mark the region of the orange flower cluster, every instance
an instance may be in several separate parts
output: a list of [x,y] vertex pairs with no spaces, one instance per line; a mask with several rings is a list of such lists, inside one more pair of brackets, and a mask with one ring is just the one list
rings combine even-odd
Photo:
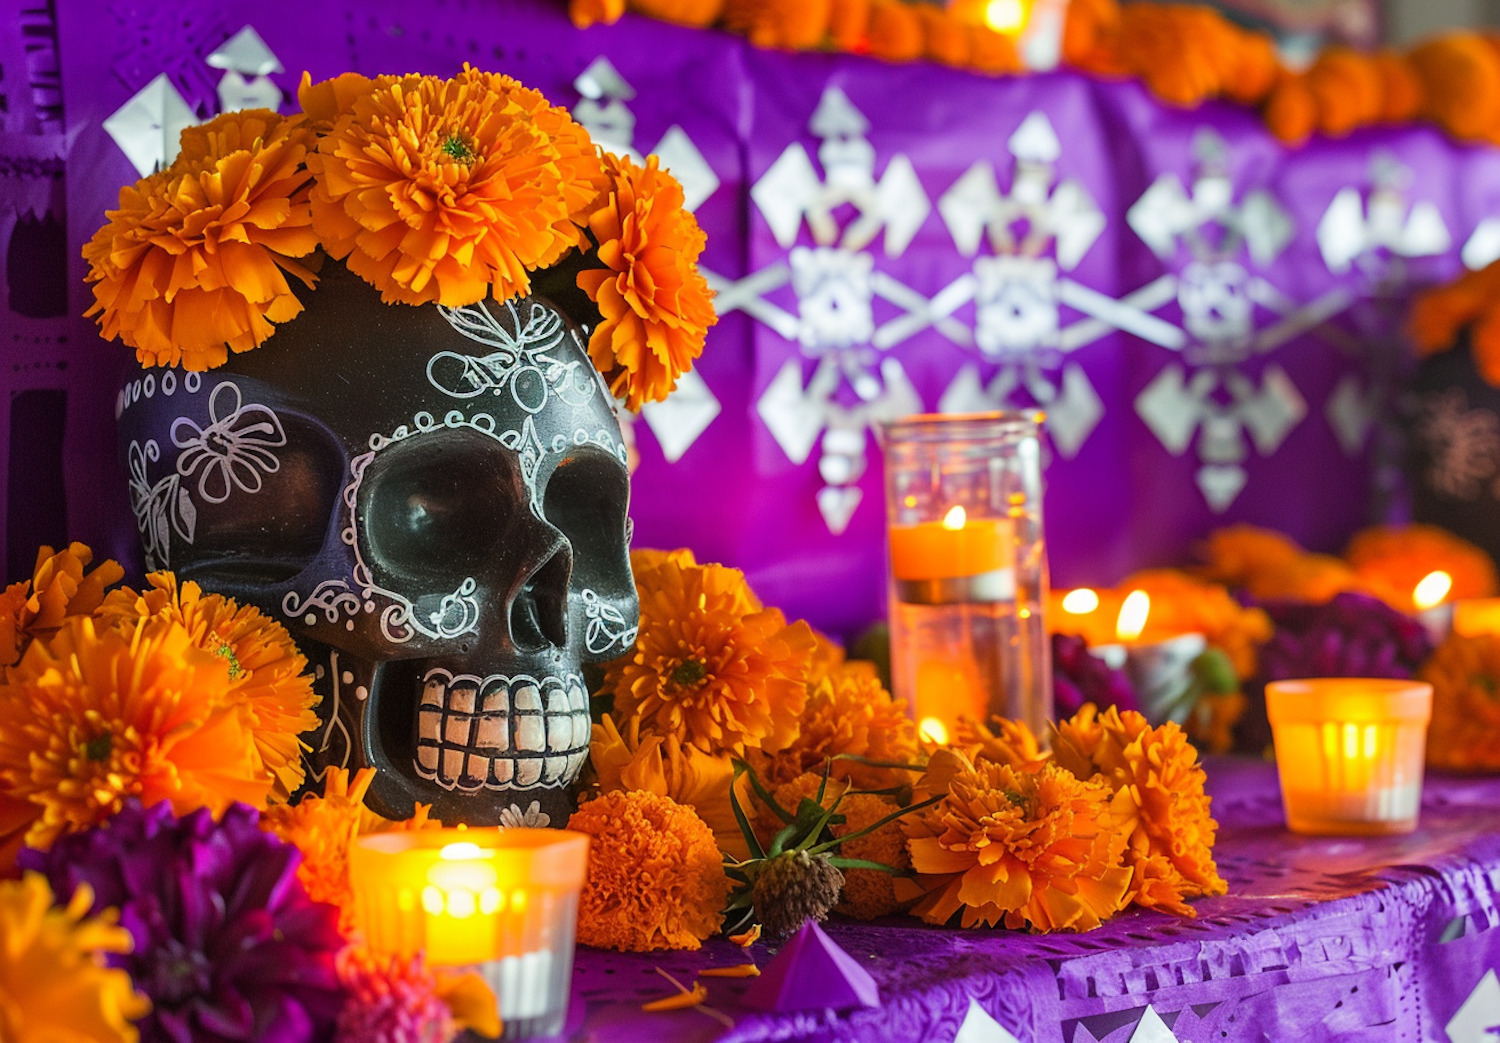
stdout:
[[307,794],[296,805],[276,804],[267,809],[261,820],[263,828],[299,848],[303,857],[296,874],[313,900],[333,904],[341,911],[341,927],[347,935],[360,928],[348,871],[349,850],[356,837],[400,830],[417,830],[441,825],[428,819],[429,807],[417,804],[413,818],[400,822],[385,819],[364,806],[364,798],[376,774],[373,768],[360,769],[351,782],[347,769],[330,768],[324,779],[323,795]]
[[1141,906],[1164,909],[1184,916],[1196,915],[1185,899],[1197,896],[1225,894],[1228,884],[1219,876],[1211,853],[1218,824],[1210,817],[1210,799],[1204,792],[1206,776],[1185,733],[1173,722],[1152,729],[1142,714],[1110,708],[1102,714],[1088,704],[1074,718],[1056,725],[1053,745],[1055,764],[1078,777],[1099,780],[1114,794],[1110,805],[1118,828],[1128,839],[1123,860],[1132,872],[1127,900]]
[[796,738],[798,723],[807,700],[807,675],[816,639],[806,623],[788,624],[779,610],[761,608],[740,571],[717,565],[679,564],[665,557],[655,566],[636,575],[641,602],[641,625],[635,650],[607,666],[603,690],[613,696],[615,718],[623,722],[639,716],[642,732],[669,737],[709,753],[743,755],[747,749],[782,748]]
[[580,898],[577,937],[584,944],[624,951],[652,951],[662,949],[699,949],[703,940],[717,933],[730,887],[712,831],[691,809],[655,792],[608,792],[583,805],[570,819],[567,828],[589,834],[592,839],[587,880]]
[[918,797],[941,796],[938,802],[901,820],[921,896],[912,912],[932,924],[946,924],[958,913],[963,927],[1004,925],[1013,929],[1029,926],[1038,931],[1094,929],[1123,907],[1132,872],[1122,862],[1127,836],[1118,826],[1109,790],[1101,781],[1077,777],[1048,760],[1033,772],[985,760],[974,761],[958,750],[936,750],[915,789]]
[[1476,370],[1487,383],[1500,388],[1500,306],[1500,261],[1478,271],[1468,272],[1450,284],[1424,293],[1413,304],[1406,331],[1420,356],[1426,356],[1446,351],[1455,346],[1464,328],[1469,328],[1471,354]]
[[[140,363],[206,370],[258,345],[304,308],[287,275],[311,288],[324,251],[379,290],[385,303],[462,305],[530,293],[532,272],[553,266],[572,251],[593,252],[578,280],[604,316],[591,337],[590,354],[613,390],[633,408],[664,398],[702,350],[707,330],[715,321],[711,292],[695,266],[705,239],[683,202],[681,187],[651,159],[644,168],[602,153],[567,112],[509,77],[466,68],[452,79],[421,75],[366,77],[353,73],[315,84],[305,75],[299,93],[303,114],[286,119],[267,111],[234,112],[183,133],[181,153],[170,167],[121,191],[121,206],[85,248],[101,331],[136,348]],[[622,4],[586,5],[618,18]]]
[[133,346],[142,365],[181,365],[193,371],[224,364],[228,351],[245,352],[266,341],[276,324],[293,318],[303,309],[286,276],[313,285],[313,268],[299,261],[317,248],[309,204],[309,176],[304,162],[313,144],[313,134],[300,122],[262,109],[229,113],[183,132],[181,153],[169,167],[121,190],[119,207],[83,249],[96,301],[86,315],[97,316],[103,335]]
[[829,50],[866,54],[896,63],[925,59],[986,74],[1014,74],[1023,69],[1012,39],[984,25],[983,3],[963,2],[949,8],[900,0],[570,0],[569,11],[574,24],[581,28],[618,21],[626,9],[680,24],[701,27],[716,25],[747,37],[754,46],[787,50]]
[[315,701],[303,660],[283,627],[259,613],[162,573],[151,576],[148,591],[103,591],[121,572],[111,561],[86,574],[92,554],[77,543],[60,555],[43,548],[33,580],[6,591],[5,623],[20,657],[0,675],[0,875],[9,871],[20,842],[43,849],[63,833],[87,828],[113,815],[129,797],[150,804],[167,799],[180,815],[205,806],[218,813],[236,799],[257,806],[285,797],[302,782],[300,733],[316,726]]
[[[1167,104],[1192,108],[1213,97],[1259,107],[1270,130],[1286,143],[1299,144],[1316,132],[1337,138],[1363,126],[1427,119],[1460,140],[1500,142],[1500,35],[1457,31],[1427,41],[1405,54],[1388,49],[1368,55],[1339,45],[1325,49],[1307,69],[1298,72],[1282,65],[1270,35],[1241,28],[1212,7],[1192,4],[1071,0],[1062,37],[1063,60],[1068,66],[1103,77],[1135,77]],[[627,9],[680,24],[704,27],[716,24],[747,37],[755,46],[793,50],[821,49],[866,54],[896,63],[925,59],[986,74],[1015,74],[1024,71],[1012,38],[987,28],[985,0],[956,0],[945,7],[915,0],[570,0],[571,17],[578,27],[617,22]]]
[[1348,564],[1335,556],[1307,553],[1300,545],[1281,533],[1242,523],[1217,530],[1209,535],[1200,551],[1206,563],[1201,571],[1207,578],[1231,587],[1242,588],[1257,599],[1325,602],[1340,592],[1361,589],[1360,582]]
[[1375,526],[1354,534],[1344,555],[1363,587],[1399,610],[1412,611],[1413,591],[1423,578],[1434,571],[1444,571],[1453,579],[1449,599],[1485,598],[1495,595],[1500,588],[1494,563],[1480,548],[1436,526],[1414,524],[1405,526]]
[[1500,637],[1485,635],[1467,637],[1455,634],[1449,637],[1423,666],[1419,677],[1433,686],[1432,718],[1427,731],[1427,763],[1435,768],[1460,772],[1500,772]]
[[706,240],[693,215],[684,208],[682,187],[660,167],[656,156],[648,157],[645,168],[606,152],[602,159],[610,184],[601,203],[588,218],[588,226],[598,245],[598,258],[605,268],[580,272],[576,282],[598,306],[604,320],[590,336],[589,353],[613,394],[623,399],[630,410],[639,410],[644,403],[664,400],[703,349],[707,329],[716,323],[711,292],[696,265]]

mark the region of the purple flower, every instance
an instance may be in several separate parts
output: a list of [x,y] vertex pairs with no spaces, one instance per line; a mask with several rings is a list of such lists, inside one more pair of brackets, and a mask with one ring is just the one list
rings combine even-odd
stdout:
[[103,826],[59,839],[49,851],[22,850],[20,865],[45,874],[64,903],[81,882],[95,889],[95,910],[116,906],[135,943],[133,953],[111,957],[152,1000],[153,1011],[139,1023],[142,1043],[308,1043],[329,1039],[344,1002],[334,958],[343,945],[336,907],[310,900],[295,873],[301,856],[295,847],[259,829],[257,812],[241,803],[232,806],[217,824],[206,808],[178,820],[165,802],[145,810],[134,800]]
[[1371,596],[1346,591],[1323,604],[1269,602],[1264,606],[1275,622],[1276,632],[1259,653],[1260,673],[1263,680],[1328,677],[1410,678],[1433,650],[1423,624]]
[[1101,710],[1117,705],[1121,711],[1139,709],[1137,694],[1125,673],[1110,667],[1089,652],[1085,642],[1081,637],[1056,633],[1052,639],[1054,700],[1057,716],[1063,718],[1073,716],[1085,703],[1092,702]]

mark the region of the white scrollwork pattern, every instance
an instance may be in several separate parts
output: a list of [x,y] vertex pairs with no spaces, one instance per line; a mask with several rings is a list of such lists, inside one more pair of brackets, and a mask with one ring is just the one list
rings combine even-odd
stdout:
[[618,646],[622,652],[635,644],[639,630],[638,626],[630,626],[622,613],[612,605],[602,600],[594,590],[585,588],[581,593],[587,623],[585,639],[586,649],[593,654],[603,654]]

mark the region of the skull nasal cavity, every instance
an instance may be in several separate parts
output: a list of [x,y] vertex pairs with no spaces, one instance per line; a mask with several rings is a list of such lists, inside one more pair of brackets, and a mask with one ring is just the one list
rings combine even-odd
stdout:
[[513,643],[519,650],[536,651],[552,646],[561,648],[567,645],[568,590],[572,569],[572,551],[566,540],[560,540],[557,548],[521,585],[510,606],[510,626]]

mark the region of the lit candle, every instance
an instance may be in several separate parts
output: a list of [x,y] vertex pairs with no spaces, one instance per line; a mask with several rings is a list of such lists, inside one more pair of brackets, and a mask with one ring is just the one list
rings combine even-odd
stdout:
[[1138,640],[1145,629],[1150,614],[1150,597],[1144,590],[1135,590],[1129,593],[1122,604],[1116,623],[1116,634],[1119,642],[1127,645]]
[[1460,600],[1454,603],[1452,625],[1455,632],[1466,637],[1474,637],[1488,634],[1500,636],[1500,598]]
[[497,995],[508,1038],[551,1035],[559,1030],[566,1010],[577,902],[586,871],[588,838],[583,834],[560,830],[526,829],[471,829],[383,833],[359,838],[350,850],[350,875],[368,946],[377,953],[407,957],[423,951],[432,966],[476,967]]
[[964,506],[957,505],[949,509],[941,521],[893,527],[889,530],[893,573],[898,581],[925,581],[976,577],[1005,568],[1009,561],[1009,525],[1006,519],[985,518],[969,519]]
[[1295,832],[1315,834],[1375,834],[1408,832],[1415,828],[1420,803],[1426,729],[1431,712],[1432,688],[1428,684],[1402,680],[1340,678],[1280,681],[1267,684],[1266,696],[1288,826]]
[[1193,661],[1207,649],[1207,641],[1202,633],[1185,633],[1158,639],[1143,640],[1150,618],[1151,604],[1149,595],[1143,590],[1132,590],[1124,599],[1116,619],[1114,643],[1092,646],[1089,651],[1113,669],[1124,669],[1139,699],[1142,711],[1154,726],[1169,720],[1183,723],[1193,706],[1181,698],[1191,682],[1190,672]]
[[1442,642],[1452,628],[1454,607],[1445,600],[1453,587],[1452,575],[1439,569],[1428,574],[1413,589],[1413,604],[1417,617],[1427,630],[1430,638],[1435,644]]

